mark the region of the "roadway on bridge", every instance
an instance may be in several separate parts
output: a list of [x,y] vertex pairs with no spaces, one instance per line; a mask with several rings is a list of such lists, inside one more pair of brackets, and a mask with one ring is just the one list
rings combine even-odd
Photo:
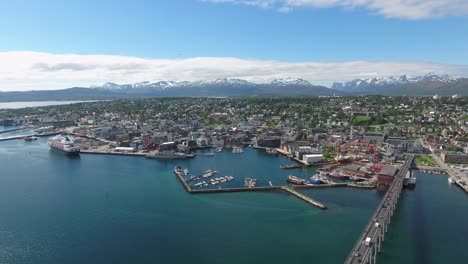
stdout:
[[[406,174],[411,167],[414,157],[413,155],[409,155],[405,163],[400,168],[391,185],[387,191],[372,217],[359,238],[352,251],[349,255],[345,263],[349,264],[356,263],[365,263],[372,258],[372,252],[373,248],[378,246],[376,244],[380,234],[382,234],[382,228],[387,228],[383,221],[388,221],[393,212],[394,209],[392,205],[396,203],[402,188],[404,179]],[[366,245],[365,240],[369,236],[371,239],[371,245]],[[379,226],[375,224],[379,222]]]

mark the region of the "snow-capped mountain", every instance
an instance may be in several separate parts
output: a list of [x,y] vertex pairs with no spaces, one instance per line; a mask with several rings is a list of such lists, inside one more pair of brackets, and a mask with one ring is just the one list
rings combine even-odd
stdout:
[[271,82],[270,81],[270,85],[286,86],[291,85],[309,86],[313,85],[312,84],[305,80],[298,78],[299,79],[291,78],[284,78],[280,79],[276,79]]
[[106,83],[99,87],[95,87],[96,89],[122,93],[127,93],[135,95],[152,95],[154,94],[162,96],[242,96],[254,94],[282,95],[291,96],[298,96],[300,95],[311,96],[332,95],[338,92],[322,86],[317,86],[313,85],[307,81],[299,78],[292,78],[276,79],[268,83],[258,84],[240,79],[219,78],[211,80],[189,81],[178,82],[174,81],[162,81],[152,82],[146,81],[133,84],[124,84]]
[[440,76],[433,73],[430,73],[423,76],[413,77],[407,75],[403,75],[397,78],[392,76],[388,77],[375,78],[365,79],[356,79],[348,82],[340,83],[334,83],[331,88],[336,90],[348,92],[363,92],[361,93],[374,92],[380,90],[384,88],[392,87],[400,85],[405,85],[423,82],[435,82],[448,84],[458,80],[460,78],[447,75]]

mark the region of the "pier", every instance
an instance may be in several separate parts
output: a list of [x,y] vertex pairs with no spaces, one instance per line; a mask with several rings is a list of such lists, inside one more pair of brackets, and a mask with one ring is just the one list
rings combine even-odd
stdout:
[[11,130],[0,131],[0,134],[12,132],[24,130],[25,130],[29,129],[27,128],[21,127],[23,128],[9,129]]
[[282,190],[286,191],[296,197],[314,206],[324,210],[325,209],[327,209],[327,207],[323,204],[312,199],[298,192],[292,188],[288,187],[281,187]]
[[270,182],[270,186],[258,187],[250,187],[228,188],[208,189],[194,190],[190,187],[186,180],[182,175],[180,171],[174,170],[175,175],[182,184],[187,192],[191,194],[205,194],[222,193],[245,192],[253,192],[280,191],[285,191],[302,200],[312,205],[321,209],[328,209],[325,205],[310,198],[296,191],[295,188],[302,189],[315,188],[338,187],[344,187],[348,185],[346,183],[313,185],[311,184],[307,185],[287,186],[275,186]]
[[346,259],[345,264],[355,264],[360,263],[369,264],[376,263],[377,255],[381,250],[382,244],[385,238],[385,234],[388,230],[388,226],[394,213],[403,186],[403,182],[406,174],[411,168],[414,159],[414,155],[409,155],[405,163],[401,167],[379,205],[361,234],[358,239],[352,250]]

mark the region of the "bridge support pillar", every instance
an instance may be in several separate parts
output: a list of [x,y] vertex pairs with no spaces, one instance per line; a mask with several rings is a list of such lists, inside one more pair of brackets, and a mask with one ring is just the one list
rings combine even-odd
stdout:
[[372,255],[373,263],[375,264],[376,262],[377,249],[377,245],[374,245],[373,249],[372,250]]

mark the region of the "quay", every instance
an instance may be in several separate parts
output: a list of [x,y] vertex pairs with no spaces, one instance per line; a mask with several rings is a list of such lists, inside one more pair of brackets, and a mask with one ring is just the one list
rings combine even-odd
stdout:
[[414,159],[414,155],[408,155],[406,162],[401,166],[393,181],[376,210],[358,239],[352,250],[346,259],[345,264],[359,264],[357,263],[371,264],[376,263],[377,253],[381,252],[382,244],[385,238],[385,234],[388,230],[388,226],[396,208],[399,197],[403,187],[403,182],[406,174],[411,168]]
[[255,187],[225,188],[211,189],[193,190],[184,178],[179,170],[174,169],[174,174],[182,184],[185,190],[190,194],[230,193],[235,192],[256,192],[260,191],[264,192],[269,191],[279,191],[283,190],[304,201],[308,203],[321,209],[328,209],[325,205],[295,191],[294,188],[298,187],[302,189],[311,188],[329,187],[333,187],[346,186],[346,184],[330,184],[325,186],[317,185],[308,185],[289,187],[291,186],[273,186],[273,185],[261,187]]
[[107,155],[111,155],[130,156],[146,156],[147,154],[148,153],[132,152],[114,152],[108,151],[90,150],[80,150],[80,153],[83,154],[88,154]]
[[0,141],[5,141],[12,140],[21,139],[25,137],[26,136],[23,135],[19,136],[15,136],[4,138],[0,138]]
[[11,130],[0,131],[0,134],[12,132],[24,130],[25,130],[29,129],[27,128],[21,127],[23,128],[9,129]]
[[323,204],[312,199],[298,192],[292,188],[286,187],[281,187],[281,189],[304,201],[323,210],[327,209],[327,207]]

